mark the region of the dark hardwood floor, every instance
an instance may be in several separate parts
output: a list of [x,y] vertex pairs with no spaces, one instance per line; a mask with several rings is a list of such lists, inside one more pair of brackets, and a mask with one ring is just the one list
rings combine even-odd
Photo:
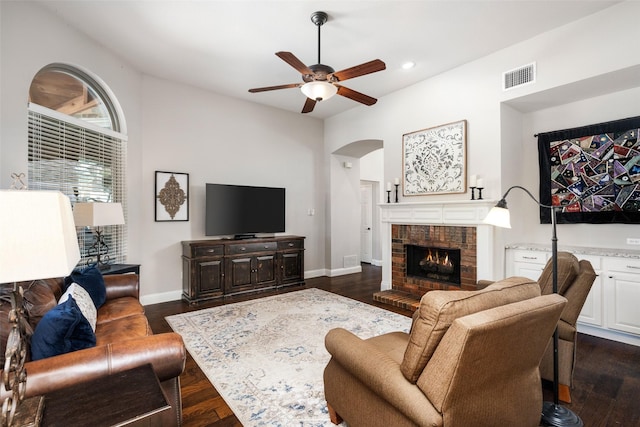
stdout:
[[[640,348],[579,333],[575,385],[572,391],[572,405],[565,405],[580,416],[586,427],[635,427],[640,426],[640,407],[637,400],[640,395]],[[190,356],[188,356],[185,369],[181,377],[184,425],[188,427],[203,426],[228,427],[242,425]],[[308,279],[305,288],[316,287],[387,309],[410,316],[410,312],[374,302],[371,295],[380,288],[381,268],[363,264],[363,272],[334,278],[324,277]],[[163,317],[173,314],[262,297],[301,289],[301,287],[289,287],[284,289],[228,298],[224,301],[214,301],[191,306],[181,301],[176,301],[146,306],[146,314],[155,333],[172,331]],[[553,400],[550,383],[543,385],[544,400]]]

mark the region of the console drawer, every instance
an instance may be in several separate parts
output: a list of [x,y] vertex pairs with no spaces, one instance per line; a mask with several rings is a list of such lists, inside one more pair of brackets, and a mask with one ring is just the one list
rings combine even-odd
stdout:
[[303,248],[303,241],[301,240],[289,240],[285,241],[279,241],[278,244],[278,249],[280,250],[293,249],[299,249]]
[[222,256],[224,253],[224,247],[221,245],[217,245],[213,246],[198,246],[194,247],[194,255],[195,257],[218,256]]
[[259,243],[248,243],[244,244],[240,243],[227,245],[227,253],[232,255],[256,252],[272,251],[276,251],[278,247],[277,242],[263,242]]
[[514,261],[519,262],[523,262],[541,264],[543,265],[546,264],[547,260],[550,255],[545,252],[522,250],[515,250],[514,253]]

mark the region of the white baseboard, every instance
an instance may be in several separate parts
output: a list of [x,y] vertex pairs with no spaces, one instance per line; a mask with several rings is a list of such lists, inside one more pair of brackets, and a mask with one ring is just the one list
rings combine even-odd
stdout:
[[148,305],[172,301],[180,300],[182,296],[182,290],[172,291],[147,295],[140,297],[140,301],[143,306]]
[[329,277],[333,277],[351,274],[358,273],[362,272],[362,267],[359,265],[353,267],[336,269],[332,270],[329,270],[328,275]]
[[327,270],[325,269],[318,269],[316,270],[308,270],[304,272],[304,278],[306,279],[318,277],[327,276]]
[[[182,297],[182,293],[181,289],[176,291],[171,291],[162,293],[158,293],[142,296],[140,299],[142,305],[148,305],[155,304],[172,301],[180,300]],[[313,278],[317,277],[328,276],[326,269],[318,269],[316,270],[309,270],[305,271],[304,275],[305,279]],[[352,272],[347,273],[341,273],[344,274],[348,274]]]
[[578,332],[598,337],[620,342],[636,346],[640,346],[640,337],[632,334],[628,334],[623,332],[614,331],[609,329],[605,329],[590,325],[579,323],[578,322],[577,327]]
[[382,267],[382,260],[372,259],[371,261],[371,265],[380,267],[381,265]]

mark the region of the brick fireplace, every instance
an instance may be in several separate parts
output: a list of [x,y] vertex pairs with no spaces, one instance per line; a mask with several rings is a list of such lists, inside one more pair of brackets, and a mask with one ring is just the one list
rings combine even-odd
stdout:
[[[408,225],[392,224],[391,232],[392,236],[391,250],[392,254],[392,288],[398,290],[418,295],[422,295],[430,290],[439,289],[458,289],[471,290],[476,289],[477,276],[476,271],[476,227],[458,226],[426,225]],[[412,260],[421,259],[422,266],[415,266],[411,269]],[[433,266],[429,271],[424,267],[427,263]],[[444,267],[450,267],[451,273],[459,273],[459,277],[449,273],[449,269]],[[420,254],[414,255],[414,250]]]
[[[426,291],[437,289],[458,289],[469,290],[476,289],[477,279],[491,279],[501,276],[494,271],[493,227],[482,222],[487,213],[497,202],[484,200],[474,201],[389,203],[380,204],[382,227],[381,239],[383,255],[381,293],[386,291],[406,297],[415,304]],[[442,280],[440,273],[422,278],[423,274],[407,273],[407,246],[439,252],[438,257],[442,258],[448,249],[459,250],[459,264],[460,282],[456,283],[447,276]]]

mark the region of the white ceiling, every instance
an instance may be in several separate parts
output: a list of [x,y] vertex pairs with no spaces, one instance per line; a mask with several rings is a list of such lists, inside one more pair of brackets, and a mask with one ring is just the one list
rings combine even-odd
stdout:
[[[202,0],[198,1],[124,0],[39,0],[42,5],[79,30],[114,52],[143,73],[209,90],[218,93],[299,113],[304,103],[304,95],[296,88],[251,94],[249,88],[301,82],[300,74],[274,54],[278,51],[290,51],[308,65],[317,63],[317,27],[310,21],[310,15],[317,10],[328,12],[329,20],[322,28],[321,60],[338,71],[377,58],[386,63],[387,70],[345,81],[344,86],[377,98],[544,32],[611,6],[619,1],[540,0],[402,1],[393,0],[323,1],[304,0],[284,1]],[[317,104],[311,116],[324,119],[359,105],[346,97],[336,96]],[[400,65],[409,60],[417,64],[412,70],[403,70]]]

